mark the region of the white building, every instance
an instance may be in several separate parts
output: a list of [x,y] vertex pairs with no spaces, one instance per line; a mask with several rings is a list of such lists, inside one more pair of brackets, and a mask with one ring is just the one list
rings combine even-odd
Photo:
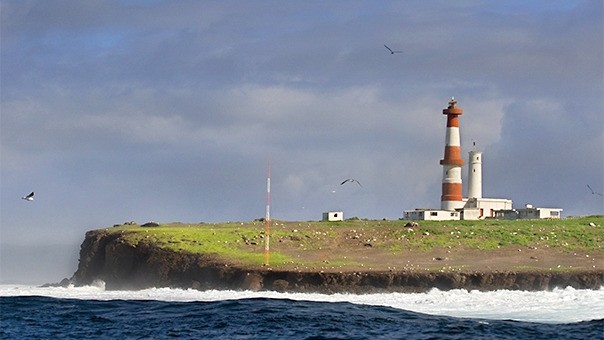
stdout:
[[460,212],[458,211],[441,210],[425,209],[418,209],[414,210],[410,210],[404,211],[404,219],[409,220],[460,220]]
[[562,214],[563,209],[559,208],[546,208],[534,207],[528,203],[523,209],[517,209],[501,210],[496,212],[496,218],[512,220],[513,219],[560,219]]
[[468,198],[464,200],[466,204],[463,209],[464,211],[473,209],[478,211],[472,215],[477,214],[476,218],[470,218],[469,215],[465,214],[463,219],[482,219],[490,217],[496,217],[496,211],[503,210],[507,210],[512,209],[513,202],[509,199],[485,198]]
[[325,221],[344,221],[343,212],[339,211],[332,211],[330,212],[325,212],[324,211],[322,220]]
[[518,218],[521,219],[560,219],[563,209],[559,208],[539,208],[530,206],[530,208],[518,209]]

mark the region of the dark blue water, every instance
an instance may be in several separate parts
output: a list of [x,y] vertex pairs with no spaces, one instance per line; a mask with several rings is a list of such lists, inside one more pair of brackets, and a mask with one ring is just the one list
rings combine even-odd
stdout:
[[175,302],[124,300],[101,301],[93,300],[59,299],[46,297],[0,297],[0,339],[98,338],[113,339],[219,338],[232,339],[250,338],[273,339],[482,339],[604,339],[604,320],[589,321],[569,324],[545,324],[511,321],[464,319],[442,316],[434,316],[385,307],[359,305],[343,302],[313,302],[259,298],[212,302]]

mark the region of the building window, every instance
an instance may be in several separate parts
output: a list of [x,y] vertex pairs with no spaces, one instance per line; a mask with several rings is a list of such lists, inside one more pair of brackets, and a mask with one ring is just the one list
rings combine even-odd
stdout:
[[551,211],[550,214],[550,216],[553,216],[558,217],[559,216],[559,212],[557,211]]
[[430,212],[430,216],[437,216],[438,215],[437,212]]

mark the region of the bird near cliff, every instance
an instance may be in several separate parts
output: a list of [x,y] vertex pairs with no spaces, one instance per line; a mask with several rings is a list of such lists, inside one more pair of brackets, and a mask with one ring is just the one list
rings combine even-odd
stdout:
[[362,187],[361,183],[358,181],[354,179],[350,178],[348,179],[347,179],[340,183],[340,185],[344,185],[344,184],[349,182],[351,183],[355,182],[356,183],[361,187]]
[[403,53],[403,51],[393,50],[386,45],[384,43],[384,47],[391,53],[389,54],[402,53]]
[[596,192],[591,188],[589,184],[587,184],[587,186],[591,192],[592,194],[596,195],[603,196],[603,194],[598,192]]
[[33,201],[34,199],[34,192],[31,192],[31,193],[21,198],[28,201]]

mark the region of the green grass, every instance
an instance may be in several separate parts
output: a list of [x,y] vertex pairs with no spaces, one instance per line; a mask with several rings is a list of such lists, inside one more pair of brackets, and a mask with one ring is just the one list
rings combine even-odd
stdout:
[[[427,250],[438,247],[463,247],[479,249],[492,249],[508,246],[525,246],[548,247],[572,250],[601,250],[604,246],[604,217],[600,216],[579,218],[571,218],[559,220],[515,220],[511,221],[501,220],[459,221],[424,221],[420,223],[420,230],[413,232],[400,232],[398,236],[407,240],[407,244],[399,245],[392,250],[419,248]],[[426,237],[417,237],[418,233],[429,233]],[[590,222],[600,226],[598,227],[589,226]]]
[[[272,266],[294,263],[294,259],[279,252],[279,241],[294,242],[299,246],[300,251],[318,251],[330,249],[333,245],[334,237],[345,234],[360,234],[359,242],[369,241],[373,246],[395,253],[405,250],[421,250],[426,251],[436,248],[455,248],[492,249],[509,246],[527,246],[553,248],[569,251],[602,251],[604,247],[604,215],[556,220],[491,220],[469,221],[420,221],[418,229],[410,231],[403,227],[407,221],[381,221],[351,220],[339,222],[296,222],[274,221],[271,226],[271,251],[270,262]],[[245,264],[260,265],[264,263],[264,224],[260,222],[230,222],[197,224],[170,223],[148,228],[126,225],[106,229],[110,232],[121,232],[124,240],[134,245],[140,242],[149,242],[164,248],[192,253],[212,254]],[[588,226],[593,222],[597,227]],[[332,263],[328,266],[334,266],[339,264]]]
[[[245,250],[245,240],[255,240],[259,244],[263,244],[263,231],[249,226],[243,227],[239,224],[231,223],[185,225],[178,223],[174,224],[163,224],[158,227],[144,228],[137,226],[119,226],[108,230],[123,232],[122,238],[134,246],[140,242],[148,242],[163,248],[187,252],[195,254],[213,254],[229,259],[233,259],[250,264],[263,264],[265,260],[264,252],[250,252]],[[271,253],[271,262],[280,264],[293,261],[288,257],[277,253]]]

